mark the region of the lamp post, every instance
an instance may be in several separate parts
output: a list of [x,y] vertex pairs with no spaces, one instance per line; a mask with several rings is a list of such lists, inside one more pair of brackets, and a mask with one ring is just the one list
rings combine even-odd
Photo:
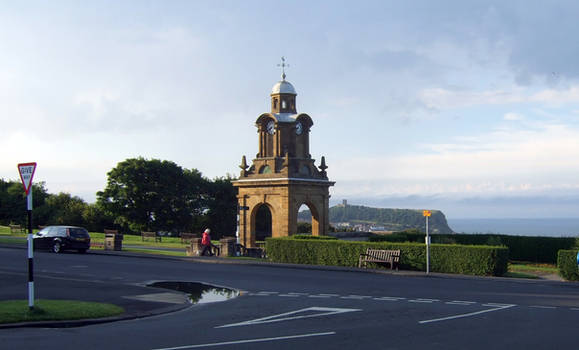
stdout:
[[425,238],[426,248],[426,273],[429,274],[430,270],[430,261],[429,263],[430,258],[430,254],[429,249],[430,251],[430,247],[429,224],[429,218],[431,215],[431,211],[429,210],[423,210],[423,215],[426,219],[426,234]]

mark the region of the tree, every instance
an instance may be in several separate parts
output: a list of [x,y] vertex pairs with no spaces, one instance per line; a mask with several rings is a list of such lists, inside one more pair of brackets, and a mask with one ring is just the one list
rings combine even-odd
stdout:
[[237,222],[236,218],[237,212],[237,206],[236,191],[231,182],[233,179],[229,174],[226,177],[216,178],[209,184],[209,189],[207,205],[208,209],[206,213],[207,220],[207,224],[215,234],[214,238],[219,238],[223,236],[235,236]]
[[[12,223],[26,226],[27,222],[27,211],[26,194],[20,181],[7,181],[0,178],[0,224],[7,225]],[[46,190],[44,182],[32,183],[33,213],[33,225],[43,225],[47,217],[47,210],[45,202],[49,195]]]
[[136,232],[141,231],[180,231],[191,230],[195,225],[195,219],[202,215],[207,208],[206,204],[209,190],[208,181],[202,177],[201,173],[195,169],[190,170],[184,169],[170,161],[163,161],[155,159],[149,160],[140,157],[126,160],[117,164],[108,174],[107,186],[104,191],[97,192],[97,203],[117,219],[114,221],[125,229]]

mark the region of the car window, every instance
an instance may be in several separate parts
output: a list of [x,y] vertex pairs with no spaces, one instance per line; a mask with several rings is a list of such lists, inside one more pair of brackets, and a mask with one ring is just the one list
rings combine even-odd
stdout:
[[70,237],[75,238],[88,238],[90,237],[86,229],[82,228],[69,228],[68,230]]
[[37,233],[38,236],[42,236],[47,234],[49,232],[50,228],[51,227],[46,227],[42,229],[38,232]]
[[56,233],[57,228],[55,227],[48,227],[47,230],[46,235],[50,236],[54,236]]

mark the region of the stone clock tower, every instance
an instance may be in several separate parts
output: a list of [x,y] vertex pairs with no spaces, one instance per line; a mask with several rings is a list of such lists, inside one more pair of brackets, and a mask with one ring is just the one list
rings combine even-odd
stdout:
[[[262,240],[267,236],[280,237],[297,234],[297,214],[301,206],[305,204],[312,212],[312,235],[326,235],[329,227],[329,187],[335,184],[327,178],[325,159],[322,156],[320,166],[316,167],[310,153],[309,146],[310,131],[314,121],[306,114],[296,112],[296,92],[292,84],[285,80],[286,76],[283,70],[282,80],[274,85],[271,92],[271,112],[260,115],[256,121],[259,144],[258,153],[250,166],[247,162],[246,157],[242,156],[240,178],[232,184],[238,189],[238,203],[240,207],[239,232],[239,242],[247,247],[255,247],[255,240]],[[282,57],[282,70],[286,66]]]

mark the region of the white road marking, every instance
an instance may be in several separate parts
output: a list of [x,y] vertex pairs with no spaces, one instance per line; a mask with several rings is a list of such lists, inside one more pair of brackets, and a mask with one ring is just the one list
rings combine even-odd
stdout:
[[375,297],[377,298],[373,298],[373,300],[382,301],[398,301],[406,299],[407,298],[401,297]]
[[453,305],[472,305],[476,304],[476,302],[466,301],[449,301],[451,302],[447,302],[444,304]]
[[556,309],[556,307],[554,306],[543,306],[537,305],[528,306],[531,308],[548,309]]
[[482,306],[489,307],[497,307],[512,306],[510,305],[517,306],[514,304],[510,304],[494,303],[485,303],[487,304],[482,304]]
[[578,311],[579,311],[579,308],[572,308],[569,310]]
[[476,312],[451,316],[435,319],[419,321],[418,323],[421,324],[443,321],[473,316],[485,313],[501,310],[517,306],[513,304],[509,305],[505,305],[491,309],[484,310]]
[[415,303],[431,303],[441,301],[437,299],[425,299],[420,298],[416,299],[408,300],[408,302]]
[[300,297],[300,295],[290,294],[280,294],[277,296],[284,297]]
[[339,297],[342,299],[353,299],[358,300],[369,299],[373,297],[369,296],[353,295],[350,295],[346,296]]
[[178,347],[164,348],[152,349],[155,350],[176,350],[189,349],[220,346],[229,345],[245,344],[250,343],[266,342],[284,340],[304,338],[322,336],[335,335],[337,332],[324,332],[322,333],[318,333],[302,334],[286,336],[263,338],[249,339],[232,341],[212,343],[180,346]]
[[[223,328],[239,326],[244,326],[258,324],[269,323],[294,320],[307,318],[318,317],[337,314],[357,311],[361,311],[361,309],[333,308],[321,307],[311,307],[302,309],[285,313],[237,323],[219,326],[214,328]],[[293,316],[300,313],[307,313],[309,314],[298,316]],[[312,315],[311,312],[318,312]]]

